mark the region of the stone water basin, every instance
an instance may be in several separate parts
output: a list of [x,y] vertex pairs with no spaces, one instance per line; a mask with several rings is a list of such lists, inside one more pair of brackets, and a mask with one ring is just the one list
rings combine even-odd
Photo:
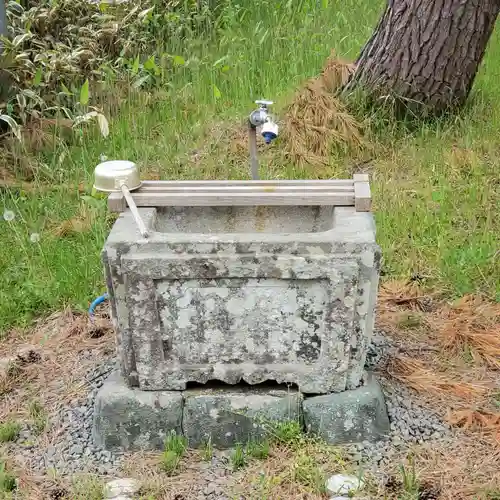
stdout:
[[348,206],[186,206],[138,209],[152,234],[148,240],[142,239],[129,210],[122,212],[113,227],[102,252],[122,374],[130,385],[145,390],[184,390],[190,382],[204,383],[215,380],[233,384],[243,381],[253,385],[268,381],[296,385],[302,393],[321,394],[355,388],[361,384],[367,347],[371,338],[379,270],[380,252],[376,243],[373,215]]

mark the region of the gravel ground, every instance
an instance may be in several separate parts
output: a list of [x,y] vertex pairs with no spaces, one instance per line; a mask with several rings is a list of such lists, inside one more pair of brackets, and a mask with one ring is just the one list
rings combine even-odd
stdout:
[[62,408],[49,421],[50,428],[56,430],[54,437],[49,444],[42,440],[35,447],[36,433],[31,427],[26,426],[21,430],[18,442],[17,458],[19,462],[23,462],[36,472],[42,472],[54,469],[61,475],[71,474],[77,472],[96,472],[102,474],[113,473],[121,464],[121,457],[93,446],[91,435],[94,403],[97,392],[110,372],[115,368],[115,360],[108,360],[88,371],[85,378],[90,387],[87,397],[84,401],[74,401],[73,405]]
[[[391,428],[390,435],[385,439],[375,443],[365,442],[346,447],[352,460],[376,473],[390,464],[394,458],[413,445],[428,442],[448,442],[453,436],[453,429],[439,416],[420,404],[414,392],[399,384],[379,376],[377,378],[382,386],[385,397]],[[379,331],[374,336],[368,352],[366,366],[366,370],[375,370],[384,363],[388,356],[397,352],[398,348],[391,340]]]
[[417,403],[411,392],[405,389],[379,377],[380,382],[384,391],[391,427],[390,435],[385,439],[375,443],[365,442],[353,445],[347,447],[350,458],[354,461],[375,473],[389,465],[393,459],[406,449],[415,444],[434,441],[445,442],[453,437],[452,429],[437,415]]
[[[33,430],[27,427],[22,430],[14,450],[17,459],[36,472],[47,472],[51,469],[55,469],[59,475],[70,475],[76,472],[89,472],[111,477],[120,477],[120,471],[124,462],[124,456],[99,449],[93,445],[91,435],[94,402],[97,391],[102,385],[106,377],[115,367],[115,359],[108,359],[98,366],[88,371],[86,377],[90,390],[84,401],[76,401],[70,406],[61,409],[51,421],[51,427],[57,431],[50,443],[40,439],[35,447],[36,437]],[[379,377],[384,390],[391,424],[391,433],[386,439],[377,443],[366,442],[346,447],[352,460],[375,474],[409,446],[416,443],[446,440],[452,436],[452,430],[438,416],[418,404],[413,394],[405,388]],[[193,473],[199,479],[187,498],[192,499],[224,499],[224,487],[228,482],[231,473],[228,452],[216,452],[212,462],[193,464]],[[394,347],[388,339],[382,335],[376,335],[367,360],[367,368],[372,370],[382,363],[386,355],[391,353]]]

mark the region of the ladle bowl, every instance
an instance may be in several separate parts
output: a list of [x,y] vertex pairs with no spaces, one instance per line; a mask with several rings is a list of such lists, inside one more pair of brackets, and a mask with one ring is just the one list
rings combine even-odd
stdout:
[[107,192],[120,192],[122,186],[126,186],[130,192],[141,187],[141,182],[138,168],[134,162],[123,160],[112,160],[103,162],[97,165],[94,172],[94,189],[98,191]]
[[134,162],[123,160],[112,160],[103,162],[97,165],[94,171],[94,189],[97,191],[112,193],[113,192],[122,192],[138,226],[140,233],[144,238],[148,238],[148,232],[138,210],[134,200],[130,192],[137,189],[141,186],[141,182],[138,168]]

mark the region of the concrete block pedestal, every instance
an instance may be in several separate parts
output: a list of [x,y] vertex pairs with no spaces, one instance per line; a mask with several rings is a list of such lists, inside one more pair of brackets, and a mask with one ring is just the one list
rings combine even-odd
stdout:
[[98,392],[96,399],[93,429],[94,443],[110,451],[162,450],[166,435],[173,431],[186,437],[191,448],[201,447],[209,441],[215,448],[224,449],[253,440],[263,439],[272,427],[273,422],[299,421],[306,431],[319,437],[330,444],[338,444],[377,440],[389,431],[389,423],[383,395],[379,385],[371,375],[365,375],[366,383],[357,389],[327,395],[308,397],[294,390],[244,387],[226,387],[219,389],[189,389],[185,391],[145,391],[128,387],[121,375],[113,373]]

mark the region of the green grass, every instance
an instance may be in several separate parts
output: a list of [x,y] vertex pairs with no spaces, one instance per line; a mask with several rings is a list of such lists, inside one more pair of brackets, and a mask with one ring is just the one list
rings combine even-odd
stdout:
[[[275,100],[278,113],[303,80],[317,74],[333,47],[340,56],[354,59],[375,25],[384,3],[348,0],[280,2],[270,10],[268,2],[257,0],[226,7],[221,15],[224,22],[216,40],[208,42],[203,38],[165,40],[167,53],[181,55],[187,63],[173,69],[161,88],[148,92],[121,91],[112,81],[108,92],[121,98],[105,100],[110,123],[110,136],[104,140],[92,125],[70,144],[58,144],[36,155],[20,148],[18,154],[35,167],[35,184],[54,187],[42,192],[0,191],[0,212],[11,209],[17,217],[11,222],[0,220],[0,331],[28,323],[31,319],[67,305],[83,309],[105,289],[99,254],[111,224],[103,203],[87,208],[97,214],[85,230],[59,237],[50,229],[81,213],[87,203],[75,189],[63,187],[82,180],[90,193],[92,170],[103,154],[110,158],[135,160],[145,171],[158,173],[163,179],[211,178],[249,178],[245,160],[234,161],[218,151],[212,136],[221,122],[229,126],[244,119],[253,107],[253,99],[265,97]],[[474,89],[474,98],[461,116],[407,132],[402,128],[391,129],[374,127],[369,135],[376,147],[372,178],[378,239],[383,251],[384,277],[405,278],[417,273],[428,277],[429,284],[446,290],[452,297],[478,291],[500,301],[499,213],[500,185],[497,178],[500,166],[497,137],[500,123],[500,98],[499,75],[500,39],[497,31],[493,36]],[[357,160],[334,154],[329,165],[320,171],[283,162],[261,165],[262,177],[349,177],[349,166]],[[199,163],[192,161],[193,153],[208,142],[212,149]],[[40,234],[40,241],[32,243],[31,234]]]
[[262,460],[262,459],[266,459],[269,455],[270,451],[270,444],[268,440],[257,441],[255,440],[251,440],[247,443],[245,452],[249,457]]
[[5,493],[5,498],[9,498],[8,494],[13,491],[17,488],[16,478],[6,470],[5,462],[0,461],[0,493]]
[[244,447],[240,444],[236,444],[230,455],[230,461],[233,471],[243,468],[247,463],[247,458]]
[[209,462],[212,460],[214,452],[211,437],[206,441],[202,449],[202,459],[207,462]]
[[14,441],[18,438],[21,427],[20,423],[15,421],[8,421],[0,423],[0,443],[4,443]]
[[160,464],[162,470],[169,475],[175,474],[178,469],[181,460],[187,449],[187,439],[181,435],[177,435],[174,430],[168,434],[168,435],[165,441],[165,445]]
[[314,457],[304,454],[298,453],[293,464],[293,480],[311,489],[314,493],[323,494],[326,492],[326,476],[325,474],[318,465]]
[[105,495],[105,485],[102,479],[96,476],[90,475],[80,475],[72,478],[71,490],[68,497],[77,500],[101,500]]
[[29,413],[32,423],[33,430],[35,431],[35,434],[40,435],[46,430],[48,422],[48,415],[46,410],[42,404],[37,400],[32,400],[29,405]]
[[304,437],[302,426],[300,422],[295,420],[285,420],[283,421],[278,421],[268,424],[268,429],[269,439],[273,442],[286,445],[295,445],[303,439]]
[[409,466],[401,465],[400,468],[400,472],[402,483],[402,495],[401,500],[418,500],[420,497],[420,482],[417,476],[415,468],[414,462],[410,460]]

